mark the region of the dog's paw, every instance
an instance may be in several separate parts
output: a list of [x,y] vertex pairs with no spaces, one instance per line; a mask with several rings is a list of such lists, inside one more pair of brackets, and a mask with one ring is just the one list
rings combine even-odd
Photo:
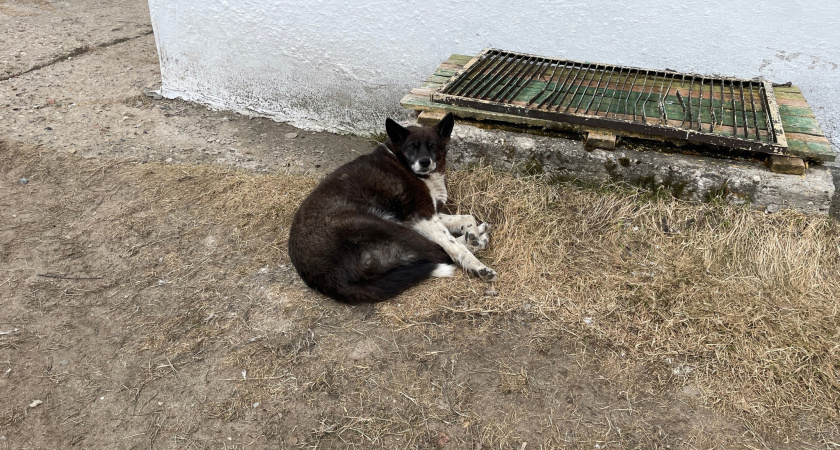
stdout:
[[482,223],[482,224],[467,230],[464,235],[464,241],[469,250],[474,253],[478,251],[484,250],[488,247],[489,243],[490,234],[492,230],[492,226],[487,223]]
[[470,270],[470,274],[484,281],[488,282],[495,281],[497,277],[496,271],[487,267],[484,267],[480,269],[474,269]]

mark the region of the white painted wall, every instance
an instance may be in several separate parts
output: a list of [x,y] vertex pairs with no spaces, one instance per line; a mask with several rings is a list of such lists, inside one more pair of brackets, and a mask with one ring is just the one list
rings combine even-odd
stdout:
[[759,75],[776,82],[791,81],[802,89],[837,150],[840,140],[840,0],[712,0],[685,2],[666,0],[633,1],[623,0],[534,0],[526,3],[503,0],[427,0],[414,2],[329,0],[149,0],[162,69],[162,93],[169,98],[179,97],[219,108],[261,114],[305,128],[349,132],[381,132],[385,117],[408,118],[398,104],[401,97],[427,77],[452,53],[472,55],[489,46],[528,53],[607,63],[750,78]]

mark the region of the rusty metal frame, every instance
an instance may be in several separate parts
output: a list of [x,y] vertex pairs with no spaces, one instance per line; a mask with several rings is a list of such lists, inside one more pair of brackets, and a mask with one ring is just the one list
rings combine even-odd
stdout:
[[[786,153],[787,143],[773,89],[772,83],[762,79],[746,80],[727,77],[712,77],[666,70],[653,70],[626,66],[608,65],[551,58],[490,48],[485,48],[439,89],[431,94],[431,100],[435,102],[524,117],[596,128],[605,128],[637,134],[657,136],[760,153],[782,155]],[[505,64],[504,59],[509,57],[528,59],[539,64],[556,63],[560,73],[568,66],[567,79],[576,69],[575,78],[585,71],[564,111],[560,107],[571,92],[566,92],[555,110],[550,110],[561,90],[556,91],[563,75],[558,77],[553,91],[537,106],[532,103],[544,93],[539,93],[523,106],[496,100],[487,100],[469,96],[477,86],[470,87],[471,80],[467,75],[485,69],[495,61],[497,65]],[[627,109],[632,109],[634,120],[621,119],[615,114],[610,119],[609,108],[604,116],[597,116],[603,94],[593,115],[588,113],[601,84],[601,79],[595,85],[596,71],[601,71],[601,78],[607,71],[618,76],[616,84],[620,81],[622,73],[627,72],[626,79],[634,71],[639,78],[644,74],[643,88],[634,102],[638,103],[645,92],[646,81],[650,75],[664,77],[658,95],[660,99],[658,104],[664,123],[648,123],[642,107],[642,121],[636,121],[636,105],[626,105],[622,115],[630,115]],[[667,125],[661,90],[669,77],[672,83],[678,77],[695,85],[695,79],[700,82],[700,99],[694,104],[695,97],[689,91],[689,106],[682,105],[688,115],[687,119],[693,123],[691,109],[697,107],[698,123],[694,127],[690,122],[687,127]],[[719,84],[721,91],[721,116],[723,112],[723,89],[725,84],[729,88],[731,101],[735,106],[736,86],[740,89],[741,109],[732,113],[743,115],[744,137],[739,137],[737,118],[733,119],[733,136],[714,133],[717,118],[713,106],[714,87]],[[698,117],[703,108],[703,89],[708,89],[710,114],[712,121],[708,132],[703,130]],[[580,109],[586,91],[594,87],[593,96],[583,114],[569,111],[569,106],[576,101],[578,105],[574,110]],[[482,81],[481,92],[489,85],[488,93],[501,82],[506,73],[502,72]],[[500,97],[505,100],[511,90],[521,91],[524,85],[514,84],[504,88],[506,93]],[[753,88],[758,88],[761,111],[756,111],[756,99]],[[766,128],[758,128],[758,112],[762,113]],[[745,98],[744,83],[749,83],[749,100]],[[625,103],[632,97],[635,76]],[[760,131],[766,133],[769,142],[761,141]],[[755,132],[750,131],[749,112],[753,120]],[[513,65],[508,63],[504,66],[508,73],[513,72]],[[579,101],[575,99],[581,86],[584,92]],[[649,92],[643,105],[651,100]],[[756,139],[749,139],[750,134],[756,134]],[[542,106],[553,96],[547,107]],[[543,91],[552,83],[550,79]],[[677,97],[683,101],[678,90]],[[748,103],[753,107],[747,111]],[[501,90],[493,97],[500,96]]]

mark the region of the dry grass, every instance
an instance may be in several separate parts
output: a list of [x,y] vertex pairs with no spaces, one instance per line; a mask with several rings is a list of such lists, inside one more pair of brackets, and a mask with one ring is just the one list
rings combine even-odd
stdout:
[[[699,386],[706,401],[727,413],[743,418],[753,429],[766,431],[775,428],[817,432],[840,421],[840,321],[838,317],[839,284],[833,280],[840,271],[840,226],[832,220],[785,212],[773,215],[717,204],[690,204],[627,188],[596,192],[549,184],[539,179],[516,178],[484,168],[451,174],[449,184],[453,211],[469,212],[495,225],[492,248],[480,257],[501,274],[491,293],[487,286],[463,275],[453,280],[434,280],[395,301],[377,306],[380,315],[398,329],[441,316],[503,317],[523,313],[535,322],[528,341],[538,350],[562,334],[609,350],[599,356],[602,368],[616,378],[638,376],[639,368],[653,377],[643,382],[656,386],[675,382]],[[311,177],[287,175],[258,176],[216,168],[182,168],[179,175],[167,169],[144,168],[140,178],[153,188],[150,194],[167,209],[164,191],[177,183],[180,192],[170,211],[190,205],[209,226],[234,223],[227,247],[253,256],[244,271],[285,259],[286,230],[297,204],[315,184]],[[500,374],[511,390],[526,391],[524,374]],[[275,373],[276,366],[259,372],[265,376]],[[234,352],[235,359],[254,357]]]
[[620,367],[627,358],[652,369],[651,375],[699,385],[707,401],[763,430],[803,428],[816,431],[840,422],[840,282],[840,224],[828,218],[807,217],[792,211],[769,215],[747,209],[717,204],[691,204],[634,190],[616,189],[598,193],[565,186],[552,186],[538,179],[516,179],[484,168],[451,176],[450,191],[459,208],[495,224],[492,248],[482,259],[499,272],[501,280],[493,286],[499,295],[481,295],[484,287],[463,277],[454,282],[437,281],[431,297],[425,288],[380,308],[384,315],[405,324],[446,311],[493,314],[524,312],[542,324],[532,334],[535,343],[558,332],[586,341],[595,341],[612,350],[612,366]]

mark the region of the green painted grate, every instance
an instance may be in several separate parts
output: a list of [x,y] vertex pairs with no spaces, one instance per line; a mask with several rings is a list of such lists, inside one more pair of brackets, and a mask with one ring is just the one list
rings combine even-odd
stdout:
[[462,70],[431,95],[434,102],[521,116],[672,138],[767,154],[786,154],[787,144],[772,84],[762,79],[747,80],[722,77],[711,77],[665,70],[656,70],[565,60],[500,50],[491,48],[483,51],[464,66]]

